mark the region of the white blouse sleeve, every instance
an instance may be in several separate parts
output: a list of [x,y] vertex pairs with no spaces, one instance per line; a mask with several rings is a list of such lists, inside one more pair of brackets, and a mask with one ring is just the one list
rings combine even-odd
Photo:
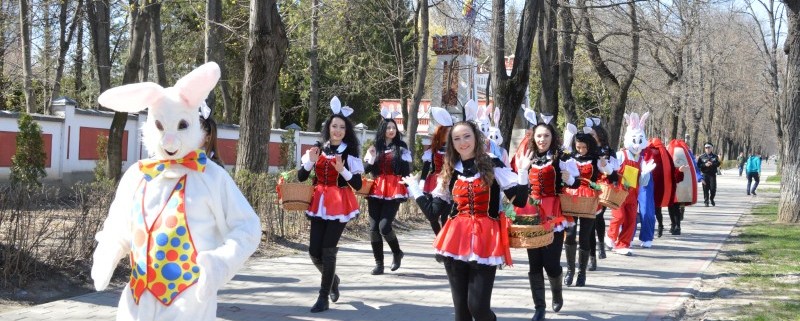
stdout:
[[306,171],[310,171],[313,167],[314,164],[310,161],[310,159],[308,151],[306,151],[301,158],[301,163],[303,167]]
[[510,167],[494,167],[494,175],[495,179],[502,190],[506,190],[515,186],[519,185],[519,179],[518,175],[511,170]]
[[431,196],[434,197],[441,199],[447,202],[449,202],[452,200],[451,193],[448,189],[448,186],[443,181],[441,177],[440,176],[437,180],[437,184],[435,188],[431,191]]
[[430,149],[427,149],[423,154],[421,159],[425,162],[431,162],[432,160],[432,153]]
[[409,150],[405,148],[402,148],[401,155],[401,159],[404,161],[411,163],[412,161],[412,159],[411,154]]
[[348,155],[347,158],[347,162],[349,171],[353,174],[363,174],[364,172],[364,168],[362,160],[358,157],[350,155]]

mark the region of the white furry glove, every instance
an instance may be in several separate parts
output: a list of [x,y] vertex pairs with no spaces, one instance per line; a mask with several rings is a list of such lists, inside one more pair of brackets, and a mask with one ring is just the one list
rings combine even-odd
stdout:
[[108,285],[120,258],[120,254],[121,250],[118,246],[101,243],[99,243],[93,255],[93,263],[91,271],[91,277],[94,282],[95,289],[98,291],[102,291],[106,289]]
[[656,167],[656,165],[652,159],[650,160],[649,160],[643,164],[642,165],[641,174],[643,175],[651,173]]
[[196,294],[198,301],[203,302],[216,295],[218,290],[221,285],[221,274],[224,274],[226,270],[218,266],[213,258],[205,252],[199,252],[196,258],[197,265],[199,266],[200,274],[197,284],[197,290]]

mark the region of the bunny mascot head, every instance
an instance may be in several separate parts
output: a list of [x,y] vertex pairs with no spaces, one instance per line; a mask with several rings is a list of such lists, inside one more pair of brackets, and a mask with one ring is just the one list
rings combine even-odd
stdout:
[[625,148],[635,155],[638,155],[648,144],[648,140],[644,128],[646,120],[649,116],[649,112],[645,112],[641,117],[641,119],[637,113],[624,114],[624,118],[627,124],[626,131],[624,135],[624,144]]
[[108,89],[97,98],[101,105],[122,112],[137,112],[149,108],[148,118],[142,129],[144,143],[151,157],[127,169],[120,182],[102,229],[96,236],[98,243],[94,253],[91,276],[98,291],[106,288],[121,258],[130,258],[130,280],[122,293],[117,312],[117,320],[214,320],[216,313],[216,292],[223,284],[232,278],[258,246],[261,234],[259,218],[224,168],[208,161],[202,149],[205,134],[200,117],[208,118],[210,111],[203,101],[221,77],[219,67],[213,62],[201,66],[181,79],[172,87],[164,88],[153,82],[130,84]]

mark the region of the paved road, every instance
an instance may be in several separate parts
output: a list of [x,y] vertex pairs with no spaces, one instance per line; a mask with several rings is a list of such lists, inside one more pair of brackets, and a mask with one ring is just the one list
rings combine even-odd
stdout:
[[[270,259],[260,258],[252,259],[244,270],[219,293],[218,319],[242,321],[257,320],[287,321],[292,320],[349,320],[353,321],[452,320],[451,298],[443,268],[432,259],[431,250],[432,233],[426,229],[402,234],[399,239],[406,254],[401,270],[380,276],[369,275],[373,262],[369,244],[365,242],[341,245],[338,272],[342,278],[341,299],[328,311],[317,315],[307,312],[317,296],[319,275],[305,253]],[[718,178],[717,207],[692,206],[686,209],[683,235],[675,237],[668,235],[656,240],[652,249],[634,249],[634,256],[628,257],[611,254],[604,260],[600,260],[597,272],[589,272],[586,288],[564,288],[565,305],[559,314],[548,309],[548,320],[655,320],[670,319],[669,315],[685,301],[703,272],[713,260],[742,214],[747,212],[759,198],[744,195],[746,181],[731,170]],[[0,320],[113,320],[119,294],[118,290],[90,294],[0,314]],[[515,266],[498,271],[492,305],[500,320],[529,320],[533,310],[527,277],[528,263],[524,250],[514,250]],[[763,177],[774,174],[774,167],[767,166]],[[665,211],[665,225],[669,221]]]

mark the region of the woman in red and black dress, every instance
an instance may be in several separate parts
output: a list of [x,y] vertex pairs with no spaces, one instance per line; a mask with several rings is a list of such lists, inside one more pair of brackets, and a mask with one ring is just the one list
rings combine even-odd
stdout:
[[[564,154],[559,147],[559,139],[553,126],[548,123],[553,117],[542,115],[544,121],[537,124],[533,129],[527,156],[516,161],[518,172],[522,176],[529,176],[530,188],[530,197],[540,202],[535,208],[529,204],[517,210],[517,214],[537,213],[542,224],[554,231],[554,238],[552,243],[546,246],[527,250],[530,266],[529,279],[535,310],[532,321],[544,320],[546,305],[544,277],[544,272],[547,273],[552,294],[552,307],[557,313],[563,305],[562,288],[563,270],[560,264],[561,253],[563,244],[563,233],[568,223],[562,215],[560,201],[558,196],[563,186],[576,187],[578,183],[575,177],[571,176],[566,168],[568,164],[562,160]],[[532,158],[530,162],[523,162],[528,157]]]
[[[571,145],[574,152],[572,156],[576,163],[579,171],[581,180],[577,188],[565,188],[564,193],[584,197],[593,197],[599,195],[598,191],[592,188],[586,180],[596,183],[601,173],[609,175],[612,171],[607,160],[599,158],[596,140],[588,133],[577,133]],[[574,284],[579,287],[585,285],[587,268],[593,235],[595,218],[578,218],[572,217],[571,220],[577,224],[570,226],[567,230],[564,246],[567,259],[567,272],[564,278],[564,285],[571,286],[575,275],[576,252],[579,246],[578,264],[579,270]],[[601,209],[598,205],[595,213]],[[579,244],[575,241],[578,235]]]
[[[612,173],[608,175],[602,174],[598,179],[599,182],[603,182],[611,184],[615,184],[618,179],[617,171],[620,167],[616,158],[616,151],[611,148],[608,143],[608,135],[606,131],[600,124],[599,118],[592,118],[591,134],[594,138],[597,144],[599,152],[598,153],[599,157],[607,159],[612,169]],[[590,258],[588,266],[588,271],[594,271],[597,267],[597,259],[605,259],[606,257],[604,240],[606,232],[606,226],[604,216],[607,208],[603,205],[595,217],[595,229],[591,236],[590,251]]]
[[347,117],[353,110],[348,107],[340,107],[338,99],[334,98],[331,103],[333,113],[323,125],[322,135],[323,141],[307,151],[302,158],[302,165],[298,172],[298,178],[301,182],[308,179],[312,170],[315,172],[313,201],[306,213],[310,221],[309,254],[314,265],[322,274],[319,295],[316,301],[310,312],[322,312],[329,308],[328,298],[335,303],[339,297],[339,279],[335,272],[338,243],[347,222],[359,214],[358,204],[353,189],[360,189],[362,183],[361,176],[364,170],[362,161],[359,157],[359,145],[352,124]]
[[376,134],[375,145],[370,147],[364,159],[367,164],[366,171],[372,174],[374,181],[367,200],[371,233],[370,237],[372,249],[376,264],[371,273],[377,275],[384,273],[384,255],[382,238],[388,243],[393,255],[393,260],[390,271],[396,271],[400,266],[404,255],[400,248],[398,238],[391,227],[401,203],[407,201],[408,195],[406,187],[402,182],[402,178],[410,173],[411,155],[397,128],[391,114],[386,114]]
[[[424,184],[422,188],[423,193],[430,194],[437,185],[437,179],[441,172],[445,156],[445,146],[449,132],[453,125],[452,119],[450,115],[445,109],[438,107],[431,107],[431,115],[438,125],[434,132],[430,147],[424,152],[421,158],[423,162],[421,176]],[[447,219],[448,213],[444,211],[441,213],[432,213],[432,215],[426,215],[435,234],[438,234]]]
[[448,136],[446,157],[437,187],[428,195],[423,194],[414,178],[408,176],[404,179],[417,203],[424,213],[437,213],[445,207],[451,215],[434,241],[437,258],[443,262],[450,284],[455,311],[455,320],[493,321],[497,319],[490,306],[492,291],[497,267],[511,262],[507,228],[509,223],[500,210],[501,192],[517,206],[525,205],[527,198],[527,175],[519,177],[500,161],[485,152],[483,146],[484,138],[474,123],[460,122],[453,127]]

